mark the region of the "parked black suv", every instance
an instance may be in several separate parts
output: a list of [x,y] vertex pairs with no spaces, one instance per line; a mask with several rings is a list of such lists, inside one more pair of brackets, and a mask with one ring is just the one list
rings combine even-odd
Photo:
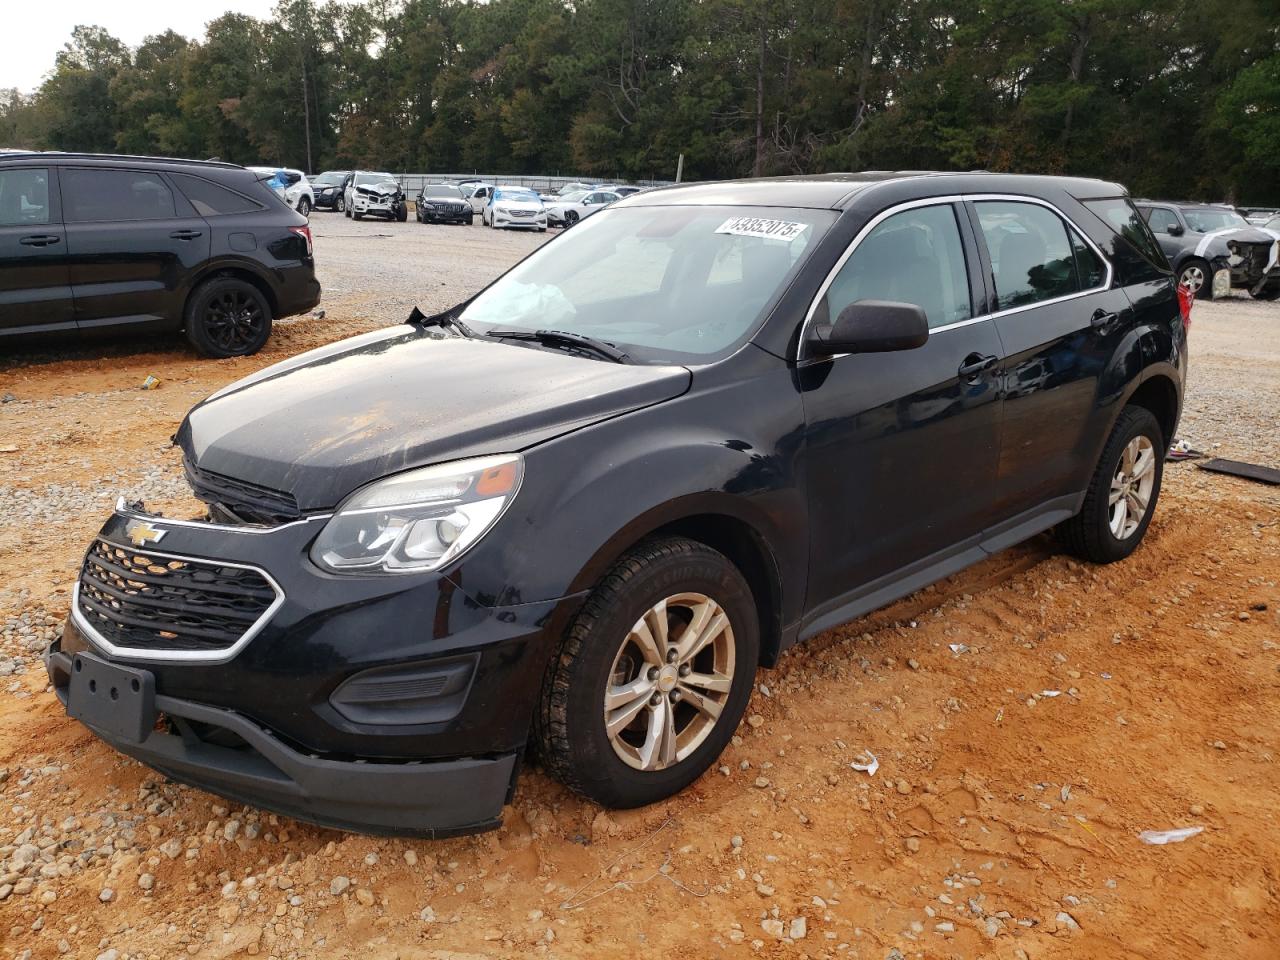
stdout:
[[625,198],[539,250],[457,308],[298,356],[227,387],[192,409],[177,434],[193,489],[209,505],[207,521],[172,520],[122,502],[87,552],[63,635],[47,652],[48,675],[68,711],[117,748],[184,782],[316,822],[377,832],[441,835],[494,827],[530,744],[552,774],[606,806],[644,805],[682,789],[714,762],[740,722],[758,665],[773,665],[784,649],[1055,526],[1069,550],[1098,563],[1124,559],[1143,539],[1159,494],[1164,449],[1179,420],[1187,363],[1186,330],[1171,272],[1119,184],[1043,177],[902,174],[749,181],[665,188]]
[[345,192],[347,187],[353,179],[354,171],[339,171],[326,171],[311,179],[315,200],[315,208],[331,210],[340,213],[346,213]]
[[1244,289],[1257,299],[1272,300],[1280,298],[1280,266],[1277,262],[1280,241],[1265,230],[1249,223],[1239,212],[1229,207],[1206,204],[1139,200],[1137,205],[1174,269],[1179,283],[1201,300],[1213,296],[1213,277],[1221,271],[1229,280],[1225,286]]
[[53,153],[0,153],[0,336],[117,330],[141,332],[182,330],[200,353],[216,358],[256,353],[268,340],[273,319],[309,311],[320,299],[307,219],[292,209],[251,171],[231,164],[153,158]]

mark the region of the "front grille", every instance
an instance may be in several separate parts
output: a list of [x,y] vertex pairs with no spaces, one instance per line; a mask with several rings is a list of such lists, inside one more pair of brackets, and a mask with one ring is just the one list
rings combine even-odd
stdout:
[[219,522],[277,525],[299,519],[301,514],[296,500],[291,494],[201,469],[184,457],[184,473],[197,498],[209,505],[212,519]]
[[97,540],[89,550],[80,574],[77,602],[80,614],[101,637],[116,647],[152,651],[218,652],[231,646],[245,635],[273,604],[278,594],[270,582],[257,570],[226,565],[213,561],[167,558]]
[[512,216],[524,218],[533,217],[536,211],[519,209],[515,209],[508,211]]

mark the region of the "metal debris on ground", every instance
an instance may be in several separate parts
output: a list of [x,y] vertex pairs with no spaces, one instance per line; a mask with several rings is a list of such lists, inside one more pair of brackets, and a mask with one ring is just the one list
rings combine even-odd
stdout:
[[1194,826],[1185,828],[1157,831],[1146,830],[1139,833],[1139,839],[1143,842],[1150,845],[1163,845],[1182,842],[1204,831],[1204,826]]
[[1280,485],[1280,470],[1264,466],[1226,459],[1216,458],[1197,464],[1200,469],[1231,475],[1272,485]]
[[153,375],[148,375],[141,384],[140,389],[143,390],[152,390],[156,389],[160,386],[161,382],[158,378]]

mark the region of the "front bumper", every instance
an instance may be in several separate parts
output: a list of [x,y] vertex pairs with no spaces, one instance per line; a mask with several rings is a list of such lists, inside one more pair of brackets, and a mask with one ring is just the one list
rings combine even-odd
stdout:
[[[128,738],[85,722],[89,729],[116,749],[177,780],[224,797],[325,826],[374,834],[442,837],[483,831],[500,826],[502,808],[515,787],[517,754],[434,762],[373,763],[327,759],[294,750],[271,733],[236,712],[167,696],[155,696],[154,706],[164,728],[151,730],[140,740]],[[66,707],[75,660],[99,660],[92,654],[67,655],[55,641],[46,655],[46,668],[59,698]]]
[[399,202],[391,199],[386,200],[372,199],[356,195],[353,199],[351,210],[362,215],[394,217],[399,206]]
[[[266,573],[280,597],[245,640],[220,650],[180,651],[104,636],[82,610],[79,584],[61,640],[50,648],[46,662],[51,681],[67,709],[113,747],[184,782],[313,822],[370,832],[440,836],[495,827],[512,789],[547,659],[583,596],[503,607],[485,607],[443,575],[339,576],[327,574],[309,561],[308,548],[326,520],[322,516],[273,527],[241,527],[169,520],[121,506],[105,524],[97,540],[133,554],[205,564],[232,564]],[[147,715],[127,729],[152,732],[123,737],[76,708],[71,674],[75,657],[147,673],[161,730]],[[132,546],[126,532],[140,517],[163,534],[162,548]]]
[[548,219],[545,213],[530,217],[518,217],[505,214],[500,211],[495,211],[493,218],[494,225],[499,228],[512,227],[520,227],[538,229],[545,229],[548,225]]

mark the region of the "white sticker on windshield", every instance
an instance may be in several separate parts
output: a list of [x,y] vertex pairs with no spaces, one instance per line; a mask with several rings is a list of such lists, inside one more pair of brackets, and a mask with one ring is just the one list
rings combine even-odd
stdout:
[[794,222],[753,217],[736,217],[725,221],[714,233],[779,240],[790,243],[799,236],[807,228],[807,224]]

